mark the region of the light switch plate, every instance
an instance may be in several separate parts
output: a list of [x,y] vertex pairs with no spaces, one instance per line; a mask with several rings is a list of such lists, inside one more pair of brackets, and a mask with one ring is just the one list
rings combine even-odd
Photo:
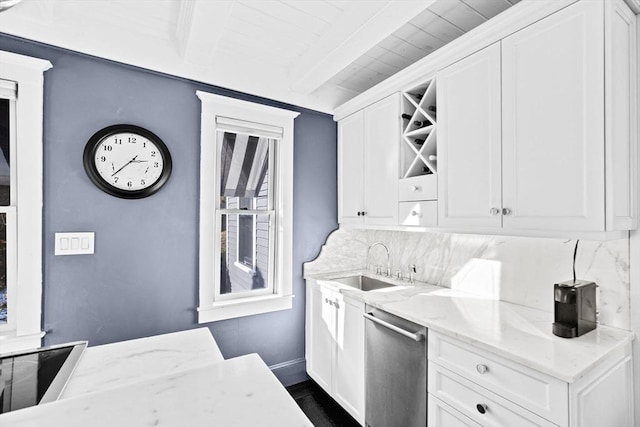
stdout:
[[55,233],[55,255],[70,255],[93,254],[94,252],[95,238],[95,232],[66,232],[64,233]]

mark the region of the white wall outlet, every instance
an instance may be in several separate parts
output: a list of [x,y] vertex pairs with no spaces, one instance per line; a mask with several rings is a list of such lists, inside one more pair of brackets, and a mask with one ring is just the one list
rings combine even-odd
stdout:
[[66,232],[64,233],[55,233],[55,255],[69,255],[94,254],[95,232]]

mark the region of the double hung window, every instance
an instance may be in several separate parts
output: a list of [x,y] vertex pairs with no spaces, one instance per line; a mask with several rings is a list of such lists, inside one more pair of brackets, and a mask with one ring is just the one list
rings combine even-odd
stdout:
[[8,299],[8,295],[15,295],[16,288],[14,261],[16,249],[15,241],[16,209],[16,202],[15,191],[11,191],[15,186],[15,170],[10,165],[15,163],[11,157],[15,153],[16,135],[15,114],[17,85],[14,81],[0,80],[0,328],[7,330],[14,324],[16,311],[15,298]]
[[0,142],[0,353],[38,347],[44,334],[41,330],[42,278],[42,174],[43,72],[52,67],[48,61],[0,51]]
[[198,91],[197,96],[202,100],[200,194],[200,284],[199,323],[292,308],[292,269],[291,265],[292,225],[293,120],[299,114],[290,111],[206,93]]

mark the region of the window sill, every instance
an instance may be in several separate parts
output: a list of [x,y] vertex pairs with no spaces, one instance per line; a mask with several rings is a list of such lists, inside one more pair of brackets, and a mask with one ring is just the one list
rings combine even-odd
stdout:
[[18,351],[32,349],[41,347],[41,340],[45,334],[44,330],[35,334],[16,336],[15,331],[3,331],[0,335],[0,354],[3,354]]
[[211,306],[201,307],[198,308],[198,323],[204,323],[265,313],[290,309],[292,308],[293,295],[282,296],[276,295],[263,296],[239,299],[220,302],[214,302]]

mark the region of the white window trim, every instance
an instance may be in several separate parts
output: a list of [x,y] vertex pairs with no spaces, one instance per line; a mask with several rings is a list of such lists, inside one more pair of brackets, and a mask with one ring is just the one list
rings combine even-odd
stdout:
[[[300,113],[203,92],[198,90],[196,94],[202,103],[201,120],[200,187],[199,297],[198,322],[202,323],[288,309],[292,308],[293,290],[292,254],[293,214],[293,121]],[[217,260],[215,254],[215,204],[214,195],[217,182],[217,171],[212,159],[216,159],[217,127],[216,123],[223,123],[229,121],[238,121],[246,123],[261,123],[260,131],[276,127],[284,130],[279,142],[278,175],[276,179],[278,187],[278,211],[276,238],[274,292],[270,294],[220,301],[215,301],[215,287],[218,283],[214,273]]]
[[43,146],[42,142],[43,128],[43,94],[44,72],[53,66],[49,61],[8,52],[0,51],[0,79],[15,81],[19,85],[16,106],[16,133],[17,149],[15,166],[17,173],[16,193],[17,231],[18,241],[15,263],[15,295],[8,296],[15,299],[15,316],[10,317],[8,327],[0,333],[0,353],[39,347],[44,333],[41,329],[42,279],[42,228]]

